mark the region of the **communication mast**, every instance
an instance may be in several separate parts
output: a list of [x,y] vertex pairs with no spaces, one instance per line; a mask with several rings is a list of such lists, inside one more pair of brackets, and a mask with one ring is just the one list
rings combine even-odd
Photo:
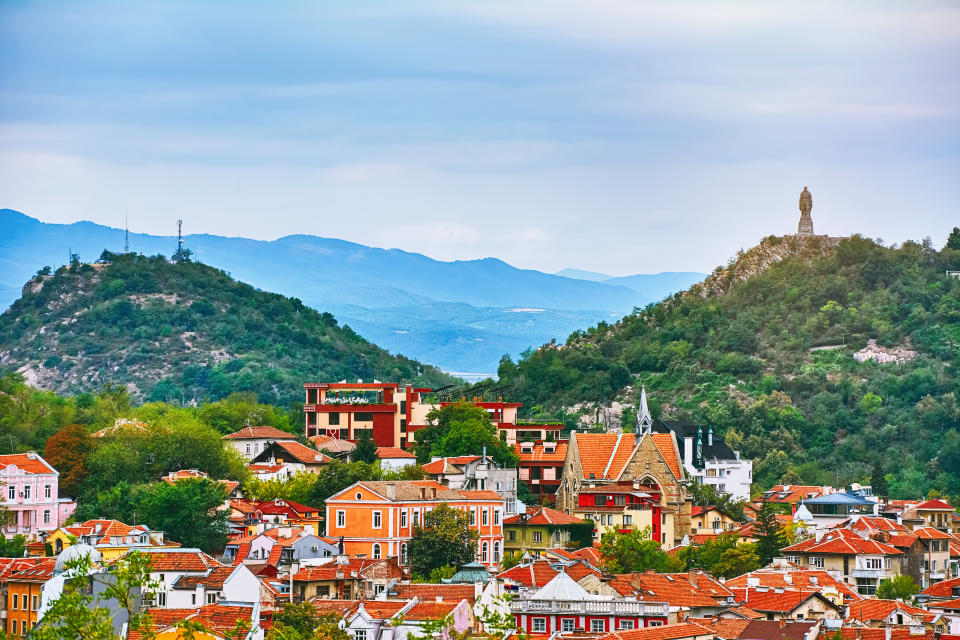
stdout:
[[129,253],[129,240],[128,217],[128,212],[129,211],[125,210],[125,237],[124,254]]
[[182,236],[182,219],[178,219],[177,224],[178,222],[178,247],[177,254],[182,256],[182,241],[183,243]]

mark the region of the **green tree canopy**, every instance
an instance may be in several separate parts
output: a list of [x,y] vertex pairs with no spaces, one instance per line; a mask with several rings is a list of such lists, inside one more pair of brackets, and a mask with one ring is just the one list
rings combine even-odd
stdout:
[[676,571],[678,566],[661,548],[659,543],[651,539],[651,529],[647,527],[641,530],[635,529],[627,533],[621,533],[611,530],[604,533],[601,538],[600,550],[605,568],[613,573],[641,572],[652,569],[658,572],[667,572]]
[[506,466],[515,466],[519,457],[500,439],[498,429],[491,423],[489,415],[481,406],[467,402],[457,402],[432,411],[427,416],[428,426],[417,432],[417,440],[414,446],[418,461],[422,464],[428,462],[434,456],[480,455],[486,447],[487,454],[499,464]]
[[479,534],[475,529],[470,528],[469,515],[446,504],[442,503],[424,515],[422,524],[415,527],[408,549],[411,571],[422,576],[428,576],[435,569],[448,565],[458,567],[473,561],[476,557]]
[[876,595],[877,599],[887,599],[892,600],[897,599],[908,601],[914,597],[920,590],[919,586],[913,581],[912,577],[906,574],[902,574],[889,578],[882,579],[878,585]]
[[171,539],[179,542],[186,547],[196,547],[208,552],[223,548],[226,541],[228,511],[220,509],[227,496],[227,491],[223,484],[203,478],[188,478],[173,483],[159,482],[150,486],[139,498],[136,509],[138,520],[154,529],[163,530]]
[[377,450],[377,446],[373,439],[371,431],[367,429],[356,431],[357,437],[355,447],[351,453],[351,459],[354,461],[372,464],[378,460]]

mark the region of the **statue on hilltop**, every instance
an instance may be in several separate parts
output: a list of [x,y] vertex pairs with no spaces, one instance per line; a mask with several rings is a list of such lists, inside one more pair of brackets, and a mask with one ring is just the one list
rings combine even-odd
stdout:
[[811,216],[812,204],[812,196],[806,185],[800,195],[799,202],[799,208],[801,212],[801,216],[798,227],[798,235],[803,236],[810,236],[814,235],[814,230]]

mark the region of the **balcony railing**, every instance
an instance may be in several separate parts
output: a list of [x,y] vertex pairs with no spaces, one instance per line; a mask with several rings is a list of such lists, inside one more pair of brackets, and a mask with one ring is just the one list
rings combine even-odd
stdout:
[[879,579],[884,577],[885,572],[881,569],[853,569],[850,575],[854,578],[868,578]]
[[559,614],[568,613],[650,616],[668,617],[670,604],[627,600],[541,600],[519,599],[511,602],[511,610],[516,613],[545,613],[554,612]]

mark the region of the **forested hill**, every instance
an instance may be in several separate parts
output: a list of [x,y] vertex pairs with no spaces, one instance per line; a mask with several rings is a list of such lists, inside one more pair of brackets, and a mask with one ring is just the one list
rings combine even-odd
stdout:
[[259,291],[209,266],[192,262],[171,263],[161,256],[147,257],[130,254],[114,256],[109,264],[84,265],[77,262],[48,276],[39,275],[25,286],[23,297],[0,317],[0,370],[23,370],[28,382],[41,388],[64,392],[89,391],[110,384],[126,385],[136,399],[185,402],[225,397],[235,391],[254,391],[262,402],[282,405],[302,401],[302,382],[364,378],[438,385],[453,380],[435,368],[384,351],[338,323],[332,315],[305,307],[299,299]]
[[[713,425],[732,447],[753,459],[756,488],[780,482],[813,484],[872,482],[877,492],[913,497],[934,489],[960,496],[960,414],[957,370],[960,365],[960,280],[945,275],[947,269],[960,269],[960,231],[955,229],[946,246],[938,252],[928,241],[888,248],[858,235],[834,245],[821,239],[769,238],[717,270],[703,283],[614,323],[572,334],[565,345],[547,344],[515,364],[505,357],[499,366],[500,384],[513,386],[512,396],[545,415],[578,405],[582,414],[594,415],[589,403],[635,402],[643,383],[655,403],[654,412]],[[904,362],[857,361],[853,356],[874,339],[880,355],[903,355]]]

